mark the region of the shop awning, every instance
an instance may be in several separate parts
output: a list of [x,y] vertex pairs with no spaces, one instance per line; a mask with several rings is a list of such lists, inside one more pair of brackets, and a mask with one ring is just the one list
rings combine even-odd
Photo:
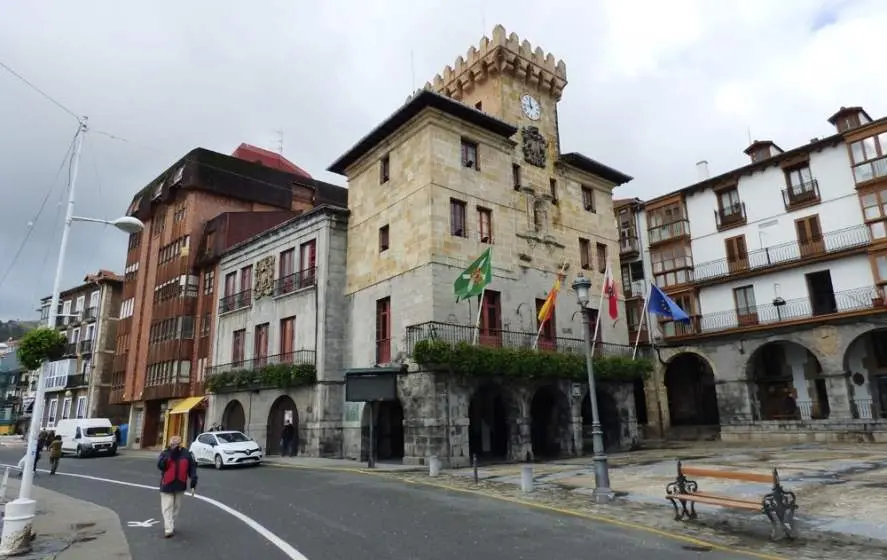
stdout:
[[201,396],[199,397],[192,397],[184,399],[169,411],[169,414],[184,414],[190,412],[194,408],[201,404],[205,399],[205,397]]

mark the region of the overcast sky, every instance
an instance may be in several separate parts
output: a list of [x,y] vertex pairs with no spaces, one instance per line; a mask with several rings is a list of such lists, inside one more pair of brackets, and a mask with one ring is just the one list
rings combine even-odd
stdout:
[[[713,174],[744,164],[748,137],[773,140],[786,150],[833,131],[825,119],[842,105],[863,105],[875,119],[887,114],[887,73],[883,72],[887,3],[882,0],[721,0],[578,0],[571,2],[508,0],[269,1],[16,1],[0,3],[0,60],[73,110],[89,117],[93,131],[87,137],[82,158],[76,214],[102,218],[122,216],[133,194],[186,152],[199,146],[229,154],[242,141],[277,150],[282,129],[284,154],[318,178],[344,185],[344,179],[324,172],[328,164],[401,104],[412,90],[433,77],[499,23],[566,62],[569,81],[559,111],[563,151],[579,151],[636,177],[616,195],[649,198],[695,181],[695,162],[708,158]],[[0,279],[5,272],[49,188],[55,189],[23,253],[0,288],[0,318],[33,318],[38,299],[50,292],[61,228],[62,177],[53,180],[77,127],[74,119],[0,68]],[[126,237],[112,228],[83,223],[73,226],[63,289],[100,267],[122,271]]]

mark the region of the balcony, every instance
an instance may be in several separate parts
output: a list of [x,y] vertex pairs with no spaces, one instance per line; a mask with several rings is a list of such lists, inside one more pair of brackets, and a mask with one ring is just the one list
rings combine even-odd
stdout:
[[65,348],[63,356],[66,357],[76,356],[78,352],[78,343],[74,342],[70,342],[65,345]]
[[747,253],[744,258],[731,261],[725,258],[698,264],[694,267],[695,280],[697,284],[710,284],[726,278],[731,280],[758,275],[776,269],[790,268],[793,264],[801,262],[808,264],[838,255],[842,256],[862,251],[872,243],[868,226],[862,225],[827,233],[818,240],[804,244],[794,241],[768,247]]
[[887,176],[887,155],[880,158],[868,161],[860,164],[853,167],[855,182],[859,184]]
[[853,313],[887,311],[884,301],[883,293],[878,287],[870,286],[839,292],[813,300],[809,297],[787,300],[780,300],[742,310],[731,310],[704,314],[700,316],[691,317],[691,321],[682,323],[670,322],[663,324],[665,337],[669,339],[688,338],[757,327],[782,326],[806,322],[812,319],[827,320]]
[[98,314],[98,307],[90,307],[82,310],[82,321],[91,321],[96,319]]
[[682,219],[677,221],[657,226],[650,227],[648,230],[649,244],[652,245],[681,238],[690,235],[690,227],[689,220]]
[[79,350],[80,354],[90,354],[93,352],[94,342],[93,340],[81,340],[79,343]]
[[89,385],[89,376],[85,374],[80,374],[78,375],[68,375],[66,383],[65,388],[71,389],[69,388],[85,387]]
[[[429,322],[406,327],[407,352],[411,355],[417,342],[424,340],[436,340],[452,345],[460,343],[474,343],[477,328],[470,326],[439,322]],[[479,344],[486,347],[532,350],[537,332],[520,332],[501,330],[482,330],[477,338]],[[583,338],[539,337],[538,350],[572,353],[585,353],[585,343]],[[633,346],[599,342],[595,346],[595,356],[616,356],[631,357]]]
[[306,288],[316,285],[316,267],[314,267],[281,277],[275,280],[274,293],[275,297],[284,295]]
[[224,296],[220,299],[219,306],[219,314],[227,313],[246,308],[250,306],[252,302],[252,290],[245,290],[238,293]]
[[206,378],[225,373],[236,371],[254,371],[269,365],[288,364],[297,365],[308,364],[315,365],[316,352],[313,350],[302,349],[287,353],[233,362],[209,367],[206,371]]
[[714,210],[715,219],[718,231],[721,231],[746,224],[747,218],[744,203],[736,203],[725,207]]
[[797,185],[793,185],[782,190],[782,195],[786,211],[789,211],[819,203],[821,199],[817,180],[814,180]]
[[620,258],[633,258],[638,256],[640,252],[640,244],[637,235],[633,234],[629,236],[620,236]]
[[116,386],[111,388],[109,395],[109,400],[110,404],[120,404],[124,403],[125,387]]
[[186,382],[179,382],[177,383],[172,383],[145,387],[142,394],[141,400],[152,400],[176,398],[182,398],[190,396],[190,383]]

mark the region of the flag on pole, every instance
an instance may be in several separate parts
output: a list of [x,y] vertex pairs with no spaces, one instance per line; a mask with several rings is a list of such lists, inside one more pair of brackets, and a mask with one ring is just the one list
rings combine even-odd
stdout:
[[540,326],[549,320],[555,308],[556,301],[561,285],[562,278],[561,274],[558,274],[556,281],[539,311],[537,317]]
[[491,248],[488,248],[466,269],[457,278],[454,283],[454,291],[457,302],[482,294],[486,286],[491,283],[492,279],[491,252]]
[[653,314],[668,318],[674,321],[689,321],[690,319],[687,313],[683,310],[657,286],[651,283],[651,289],[649,297],[648,311]]
[[607,298],[609,315],[611,319],[616,320],[618,316],[618,300],[615,282],[609,262],[608,262],[606,267],[603,292],[605,297]]

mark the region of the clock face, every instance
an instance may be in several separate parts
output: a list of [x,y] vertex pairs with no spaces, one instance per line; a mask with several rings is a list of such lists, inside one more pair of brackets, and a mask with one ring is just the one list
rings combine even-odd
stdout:
[[541,105],[534,97],[528,94],[526,94],[521,97],[521,104],[523,112],[528,118],[535,121],[539,119],[541,115]]

